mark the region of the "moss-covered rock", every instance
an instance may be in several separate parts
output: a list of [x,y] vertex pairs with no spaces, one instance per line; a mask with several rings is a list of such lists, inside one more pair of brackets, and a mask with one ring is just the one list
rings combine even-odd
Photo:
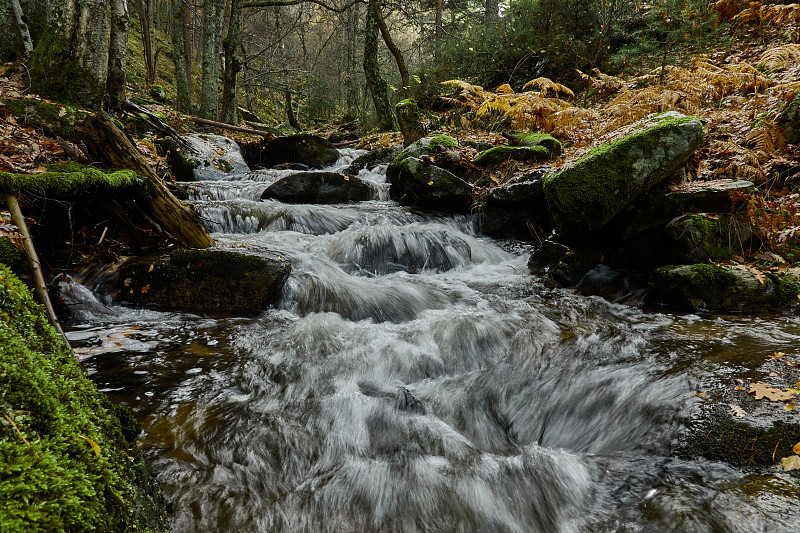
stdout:
[[459,145],[458,141],[449,136],[441,134],[435,135],[423,138],[404,148],[392,161],[388,167],[399,165],[405,159],[410,157],[419,158],[423,156],[429,156],[438,151],[457,148]]
[[563,236],[569,239],[579,239],[600,229],[640,195],[670,176],[680,171],[703,140],[702,123],[695,117],[672,114],[663,114],[640,123],[638,132],[626,136],[610,144],[604,144],[594,149],[567,168],[546,177],[544,187],[551,213]]
[[12,272],[18,275],[29,270],[22,252],[13,244],[9,238],[5,237],[0,237],[0,262],[8,266]]
[[[43,308],[34,301],[30,291],[4,265],[0,265],[0,499],[0,531],[12,533],[35,531],[169,531],[163,497],[143,464],[142,454],[134,441],[141,428],[126,410],[112,405],[85,376],[71,350],[47,322]],[[142,513],[136,509],[148,508],[150,513]]]
[[419,108],[416,102],[413,98],[407,98],[397,103],[395,107],[395,112],[403,138],[403,145],[408,146],[422,138],[425,134],[425,129],[422,123]]
[[331,142],[317,135],[311,134],[296,134],[242,145],[242,153],[246,162],[253,168],[269,168],[282,163],[295,162],[305,164],[312,168],[321,169],[335,164],[339,157],[339,152]]
[[373,150],[354,159],[344,173],[351,176],[356,176],[363,169],[371,169],[379,165],[389,163],[402,151],[402,147],[398,146],[391,146],[387,147],[383,147]]
[[80,140],[75,131],[75,127],[83,122],[89,112],[83,109],[67,105],[54,103],[31,98],[23,98],[17,99],[3,98],[0,102],[20,121],[43,129],[52,135],[76,142]]
[[127,262],[121,269],[121,286],[118,291],[119,299],[133,304],[199,312],[249,314],[261,312],[277,302],[284,284],[291,270],[290,262],[278,256],[271,258],[263,258],[229,251],[215,250],[180,250],[167,255],[150,258],[140,258]]
[[495,164],[510,160],[539,162],[548,159],[549,153],[545,147],[541,146],[523,147],[501,146],[495,146],[478,154],[474,160],[474,164],[483,166],[488,165]]
[[180,146],[171,139],[166,139],[160,142],[161,146],[166,149],[168,161],[173,175],[180,181],[215,180],[226,179],[229,175],[244,173],[250,171],[237,143],[227,137],[216,135],[194,134],[183,137],[188,142],[189,147]]
[[262,195],[260,199],[275,199],[285,203],[334,204],[365,201],[372,199],[373,195],[372,189],[368,183],[356,177],[346,176],[333,172],[305,172],[291,175],[277,181],[268,187]]
[[512,132],[504,135],[509,139],[511,146],[519,146],[526,147],[541,146],[547,149],[550,159],[558,158],[563,151],[563,147],[560,141],[548,134],[539,133],[531,131],[526,132]]
[[387,177],[391,183],[390,196],[402,205],[407,205],[451,212],[466,212],[471,202],[473,191],[473,186],[447,170],[422,161],[414,156],[403,159],[399,164],[392,163],[387,170]]
[[750,224],[745,213],[740,216],[721,214],[705,214],[689,213],[672,220],[666,227],[666,231],[676,244],[673,262],[700,263],[711,260],[717,262],[733,258],[735,254],[751,246],[752,232]]
[[161,103],[165,102],[166,98],[166,91],[162,85],[153,85],[149,87],[148,93],[151,98],[157,102]]
[[758,280],[749,271],[704,264],[667,266],[656,269],[651,276],[646,298],[649,303],[669,305],[691,310],[726,312],[767,312],[789,307],[796,307],[800,301],[796,298],[800,291],[800,284],[787,277],[775,276],[767,276],[763,282]]

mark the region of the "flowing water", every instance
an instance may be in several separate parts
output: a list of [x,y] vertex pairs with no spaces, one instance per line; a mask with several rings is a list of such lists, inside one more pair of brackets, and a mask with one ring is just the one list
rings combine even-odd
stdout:
[[[65,284],[62,295],[73,307],[70,335],[94,381],[117,401],[131,408],[145,426],[141,444],[174,508],[174,529],[179,532],[512,532],[654,531],[701,532],[800,531],[796,492],[779,489],[797,483],[782,473],[769,479],[780,487],[772,492],[748,491],[754,478],[723,463],[675,458],[672,453],[699,401],[695,392],[743,368],[755,368],[771,350],[796,351],[800,341],[798,318],[705,317],[644,310],[544,288],[528,273],[526,249],[480,236],[476,219],[414,213],[387,200],[384,172],[361,172],[375,187],[375,200],[357,205],[331,206],[288,205],[258,199],[263,189],[286,173],[259,170],[231,180],[191,183],[194,199],[220,247],[256,254],[276,250],[294,264],[279,306],[254,317],[215,317],[129,308],[110,303],[100,277]],[[346,165],[355,153],[346,152],[338,165]]]

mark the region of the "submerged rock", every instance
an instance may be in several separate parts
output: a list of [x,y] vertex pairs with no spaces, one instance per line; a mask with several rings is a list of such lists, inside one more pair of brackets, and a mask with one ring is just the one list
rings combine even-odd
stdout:
[[257,313],[277,303],[282,289],[291,270],[290,262],[280,257],[262,258],[230,251],[214,250],[190,250],[186,249],[154,258],[140,258],[127,262],[121,269],[121,285],[119,289],[119,300],[138,305],[154,305],[162,308],[202,312],[250,314]]
[[402,147],[398,146],[389,146],[375,149],[354,159],[348,168],[344,170],[344,174],[351,176],[356,176],[363,169],[372,169],[382,164],[388,164],[402,151]]
[[550,211],[556,224],[566,239],[579,240],[600,229],[643,193],[682,169],[704,138],[701,121],[694,117],[668,113],[655,116],[641,123],[638,132],[626,136],[612,143],[599,146],[568,167],[555,174],[545,177],[544,188]]
[[331,142],[317,135],[311,134],[298,134],[282,137],[278,137],[244,145],[241,150],[247,163],[255,168],[270,168],[283,163],[301,163],[311,168],[320,169],[333,165],[339,159],[339,152]]
[[365,201],[373,199],[373,192],[371,186],[363,180],[333,172],[305,172],[290,175],[270,185],[262,194],[261,199],[275,199],[285,203],[332,204]]
[[170,165],[172,173],[178,181],[218,180],[225,179],[230,175],[243,173],[251,171],[235,141],[223,136],[200,134],[193,134],[184,137],[191,147],[188,149],[168,140],[163,142],[167,148],[167,159]]
[[599,262],[600,254],[581,250],[577,251],[563,244],[548,239],[543,242],[534,252],[529,259],[528,267],[534,275],[540,276],[546,285],[553,287],[562,287],[573,286],[580,282],[586,272]]
[[796,307],[800,302],[797,297],[800,292],[800,284],[789,278],[766,273],[764,280],[758,280],[750,271],[707,264],[693,264],[695,265],[667,266],[656,269],[651,276],[646,298],[649,303],[668,305],[685,309],[720,312],[768,312],[790,307]]

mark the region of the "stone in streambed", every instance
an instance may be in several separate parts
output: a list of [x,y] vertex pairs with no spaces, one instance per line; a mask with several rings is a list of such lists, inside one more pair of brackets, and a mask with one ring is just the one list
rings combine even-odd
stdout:
[[262,195],[260,199],[274,199],[286,203],[333,204],[366,201],[373,198],[373,192],[371,186],[365,181],[353,176],[346,176],[333,172],[304,172],[291,175],[279,180],[268,187]]

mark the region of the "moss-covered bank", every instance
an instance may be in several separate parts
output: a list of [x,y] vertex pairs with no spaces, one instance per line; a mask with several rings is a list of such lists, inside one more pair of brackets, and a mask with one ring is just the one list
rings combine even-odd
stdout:
[[140,428],[128,411],[114,406],[86,377],[70,349],[47,322],[42,307],[34,302],[30,290],[15,277],[6,265],[0,264],[0,502],[0,531],[5,533],[41,531],[168,531],[164,501],[147,471],[135,440]]

